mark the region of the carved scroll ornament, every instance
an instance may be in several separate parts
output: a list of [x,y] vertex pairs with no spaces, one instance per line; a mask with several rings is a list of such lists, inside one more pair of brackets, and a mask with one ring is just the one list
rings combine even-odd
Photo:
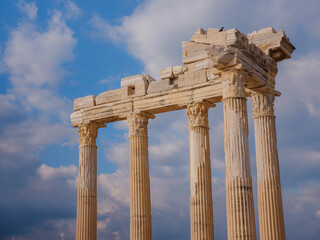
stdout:
[[208,120],[208,111],[210,107],[214,107],[216,105],[202,101],[204,102],[199,102],[191,104],[190,103],[187,107],[187,111],[186,112],[189,119],[189,128],[198,127],[204,127],[208,128],[209,127]]
[[127,118],[129,127],[129,137],[134,136],[148,136],[148,127],[147,129],[148,123],[148,119],[153,119],[156,117],[152,114],[150,114],[145,112],[141,112],[139,113],[134,113],[132,114]]
[[256,118],[260,116],[274,116],[274,101],[275,97],[272,95],[268,94],[264,94],[252,92],[251,95],[252,104],[252,108],[253,118]]

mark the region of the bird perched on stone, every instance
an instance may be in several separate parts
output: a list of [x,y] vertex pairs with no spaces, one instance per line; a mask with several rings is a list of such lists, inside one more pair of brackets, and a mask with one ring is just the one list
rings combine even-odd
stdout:
[[221,32],[222,32],[224,28],[225,27],[220,27],[222,28],[218,31]]

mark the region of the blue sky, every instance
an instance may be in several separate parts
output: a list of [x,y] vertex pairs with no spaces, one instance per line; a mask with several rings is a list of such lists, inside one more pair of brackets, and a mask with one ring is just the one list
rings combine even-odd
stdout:
[[[73,99],[91,94],[96,95],[107,90],[119,88],[121,78],[146,72],[158,80],[161,68],[181,64],[181,41],[188,41],[197,28],[219,27],[223,26],[227,29],[235,27],[246,34],[264,27],[272,26],[277,30],[284,29],[296,48],[292,58],[280,63],[276,83],[277,89],[283,93],[275,104],[282,188],[287,239],[319,239],[320,231],[320,75],[320,4],[319,0],[302,1],[298,0],[240,1],[232,0],[222,1],[214,0],[84,1],[40,0],[36,1],[1,0],[0,7],[0,192],[0,239],[20,240],[29,239],[75,239],[75,232],[78,143],[77,131],[70,126],[69,116],[72,112]],[[189,169],[187,117],[183,110],[159,115],[149,123],[149,151],[151,186],[153,239],[190,239],[189,216]],[[129,185],[127,123],[123,121],[110,124],[98,133],[98,239],[129,239]],[[213,176],[213,188],[215,239],[226,239],[223,132],[223,116],[221,103],[209,111],[211,156]],[[254,181],[256,177],[254,134],[250,100],[248,101],[249,119],[251,169]],[[255,196],[255,209],[257,213],[257,201]]]

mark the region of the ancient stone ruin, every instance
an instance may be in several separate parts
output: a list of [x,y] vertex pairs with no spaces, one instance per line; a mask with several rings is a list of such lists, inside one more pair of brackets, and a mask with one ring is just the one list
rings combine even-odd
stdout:
[[246,36],[236,29],[221,31],[215,28],[198,29],[189,42],[182,42],[183,65],[161,69],[161,80],[156,80],[148,75],[137,75],[121,79],[121,88],[104,92],[96,96],[91,95],[74,100],[74,111],[71,115],[71,125],[78,128],[80,140],[76,240],[95,240],[97,229],[97,153],[96,139],[99,129],[107,123],[127,119],[129,127],[130,157],[130,240],[152,240],[150,190],[148,154],[148,121],[160,113],[184,109],[189,119],[190,157],[190,219],[192,240],[214,239],[214,232],[208,118],[208,109],[222,101],[224,114],[224,143],[225,147],[227,226],[229,240],[256,240],[256,230],[248,142],[247,98],[251,98],[255,130],[260,240],[285,240],[285,234],[275,122],[274,108],[273,108],[275,96],[281,96],[275,88],[275,79],[277,72],[277,63],[290,57],[295,48],[282,30],[277,32],[270,27],[251,33]]

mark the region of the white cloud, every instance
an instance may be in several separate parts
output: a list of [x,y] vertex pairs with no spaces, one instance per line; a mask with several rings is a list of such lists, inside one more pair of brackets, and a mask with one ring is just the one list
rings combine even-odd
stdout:
[[37,13],[38,9],[35,3],[36,2],[33,2],[29,3],[23,0],[19,0],[19,3],[18,1],[17,6],[21,12],[26,13],[28,17],[32,20],[33,20],[37,17]]
[[99,230],[103,230],[107,228],[107,227],[110,222],[110,218],[106,218],[106,219],[98,221],[97,222],[97,228],[98,232]]
[[26,22],[21,22],[17,28],[12,29],[5,47],[2,59],[9,74],[9,79],[11,86],[4,95],[1,95],[2,102],[6,103],[0,111],[5,116],[9,117],[14,121],[7,121],[0,138],[0,147],[2,151],[14,153],[38,150],[48,144],[67,142],[74,145],[77,141],[75,132],[69,125],[69,115],[72,110],[72,101],[60,96],[57,92],[58,83],[61,83],[66,72],[61,65],[74,60],[73,50],[77,42],[71,30],[62,19],[60,11],[55,11],[51,17],[46,31],[39,31],[37,25]]
[[57,168],[55,168],[42,164],[38,169],[37,171],[40,176],[43,180],[51,180],[59,178],[63,178],[67,177],[76,178],[77,176],[77,168],[75,165],[65,166],[61,166]]
[[[302,184],[297,187],[293,188],[283,188],[283,200],[285,212],[285,222],[287,227],[290,226],[290,228],[286,231],[288,239],[302,239],[308,236],[308,239],[317,239],[319,235],[319,229],[320,219],[317,214],[320,208],[320,204],[319,200],[320,196],[320,181],[313,181]],[[299,228],[295,227],[299,225]]]
[[[0,208],[8,208],[9,215],[13,216],[11,221],[7,221],[8,228],[16,229],[23,234],[23,238],[17,234],[16,239],[40,239],[44,236],[57,236],[52,233],[63,233],[66,239],[74,236],[74,229],[73,208],[76,201],[76,185],[77,167],[73,165],[66,167],[53,168],[42,164],[37,153],[46,146],[52,144],[74,145],[78,140],[76,132],[69,124],[69,115],[72,110],[72,102],[59,94],[59,85],[63,80],[66,73],[64,64],[72,62],[74,57],[73,50],[77,42],[71,30],[65,23],[59,11],[53,11],[47,26],[40,26],[25,19],[20,20],[16,27],[10,28],[7,41],[3,46],[0,63],[4,65],[3,69],[8,76],[9,83],[5,93],[0,94],[1,107],[0,112],[0,149],[1,155],[0,162],[2,171],[1,175],[7,180],[0,186],[1,190],[10,189],[7,193],[7,200]],[[28,209],[33,209],[34,221],[25,220],[22,225],[18,222],[23,218]],[[63,219],[53,221],[52,219],[62,218],[59,212],[63,212]],[[45,226],[50,226],[50,231]],[[25,2],[21,1],[21,7]]]
[[[62,98],[55,93],[57,85],[61,80],[66,72],[61,68],[61,64],[68,62],[73,61],[73,50],[77,41],[73,36],[73,32],[65,24],[61,18],[61,13],[56,10],[48,24],[48,31],[44,32],[37,31],[37,26],[32,24],[26,23],[20,24],[18,28],[12,30],[3,55],[4,62],[10,75],[9,79],[12,85],[10,92],[15,94],[27,108],[33,108],[38,109],[45,113],[50,113],[54,108],[60,115],[60,119],[67,115],[70,110],[65,107],[67,100]],[[71,101],[66,105],[71,107]]]
[[66,17],[69,19],[75,20],[79,19],[82,15],[82,11],[75,2],[71,1],[67,1],[65,4],[66,12]]
[[70,144],[74,145],[78,141],[76,131],[69,126],[65,124],[61,123],[53,123],[46,119],[42,117],[37,118],[35,117],[30,117],[25,119],[21,119],[17,122],[7,123],[5,129],[4,128],[0,137],[0,149],[2,153],[17,153],[26,151],[26,152],[30,153],[36,150],[41,150],[45,146],[49,144],[58,143],[62,143],[66,141]]
[[[240,2],[233,0],[228,1],[194,0],[183,1],[179,0],[154,0],[152,1],[147,1],[139,5],[131,15],[122,18],[120,25],[111,25],[109,21],[98,16],[94,15],[91,20],[91,24],[96,31],[91,35],[102,38],[101,39],[124,43],[129,53],[144,64],[146,72],[158,78],[161,68],[173,65],[181,64],[181,42],[190,39],[191,35],[200,27],[218,27],[225,26],[226,29],[234,27],[238,27],[240,31],[249,32],[272,25],[278,29],[282,28],[286,30],[290,33],[299,30],[298,26],[303,26],[308,32],[310,36],[314,35],[316,27],[310,27],[320,22],[320,18],[318,12],[319,1],[314,0],[306,5],[299,1],[272,1],[267,4],[259,2],[253,2],[249,0]],[[299,8],[299,14],[296,12]],[[267,16],[264,12],[268,12]]]
[[92,24],[94,31],[91,33],[92,37],[97,38],[99,38],[105,40],[111,40],[115,42],[120,40],[119,37],[120,39],[119,33],[117,28],[113,26],[107,21],[100,17],[99,15],[95,14],[94,14],[90,21],[91,25]]
[[315,52],[299,56],[287,61],[280,65],[279,74],[276,80],[278,89],[283,92],[283,93],[279,100],[279,105],[277,102],[276,108],[279,108],[279,112],[284,112],[293,111],[297,112],[302,108],[306,109],[311,116],[319,118],[320,116],[320,93],[319,95],[320,83],[319,79],[320,71],[320,52],[315,51]]

